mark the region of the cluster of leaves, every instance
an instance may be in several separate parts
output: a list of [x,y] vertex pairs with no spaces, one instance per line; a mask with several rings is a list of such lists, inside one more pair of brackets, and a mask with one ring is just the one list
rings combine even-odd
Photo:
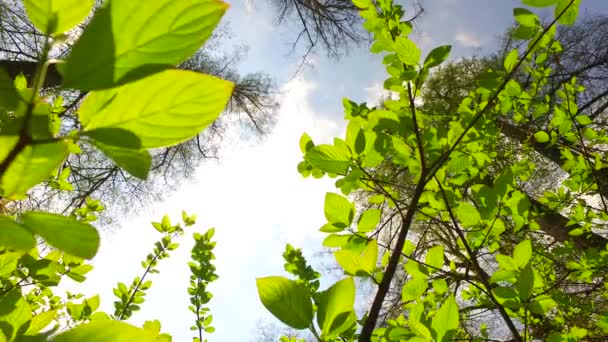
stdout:
[[[558,60],[563,47],[555,38],[558,24],[571,25],[576,21],[580,0],[523,0],[524,4],[535,7],[554,6],[554,21],[544,25],[536,14],[527,8],[514,9],[516,25],[511,38],[522,43],[507,53],[499,67],[482,70],[474,87],[450,112],[424,102],[433,102],[432,98],[421,99],[432,71],[447,59],[451,48],[445,45],[432,50],[423,61],[420,49],[408,37],[413,25],[402,19],[404,11],[390,0],[354,0],[374,40],[370,51],[384,54],[383,62],[389,75],[383,86],[395,94],[376,109],[345,99],[346,136],[318,146],[305,133],[299,143],[305,158],[297,167],[302,176],[338,178],[335,185],[346,196],[355,193],[364,200],[360,208],[340,194],[327,193],[324,211],[328,222],[319,230],[329,234],[322,245],[334,249],[335,259],[348,277],[321,292],[307,284],[313,278],[304,263],[288,262],[288,271],[299,277],[296,281],[281,277],[258,278],[259,299],[274,316],[294,329],[309,329],[319,341],[418,341],[485,340],[505,337],[506,331],[514,342],[535,339],[562,341],[586,338],[602,339],[608,337],[606,277],[608,245],[598,231],[608,220],[601,170],[605,169],[607,133],[590,116],[578,112],[577,100],[583,90],[574,77],[560,83],[554,97],[548,94],[549,60]],[[526,187],[538,166],[528,151],[537,144],[558,147],[558,163],[568,175],[551,189],[536,189],[541,195],[533,198]],[[353,276],[379,285],[370,309],[360,320],[354,314]],[[507,149],[501,133],[511,127],[528,127],[532,124],[545,124],[515,142],[522,144],[514,150]],[[493,332],[474,320],[474,314],[487,312],[504,327]],[[398,303],[390,303],[389,293],[402,274],[406,283],[400,283]],[[557,227],[551,221],[559,220],[565,214],[567,224]],[[584,312],[585,321],[576,317]]]
[[215,272],[215,266],[211,263],[214,258],[213,249],[216,243],[211,240],[215,231],[213,227],[203,234],[195,233],[194,236],[195,244],[191,252],[191,256],[192,260],[189,264],[191,273],[190,280],[190,286],[187,291],[190,296],[190,303],[189,310],[194,313],[196,318],[195,323],[190,329],[198,331],[198,336],[194,337],[193,341],[198,342],[203,342],[203,332],[212,333],[216,329],[211,325],[213,317],[210,313],[210,309],[205,306],[211,299],[212,295],[207,289],[209,283],[219,278]]
[[[178,248],[179,244],[172,241],[183,234],[183,229],[178,225],[172,225],[169,217],[165,215],[160,223],[156,221],[152,223],[153,227],[159,232],[163,234],[162,240],[155,242],[153,251],[147,255],[145,260],[140,263],[145,272],[140,276],[134,278],[128,288],[122,281],[112,290],[119,301],[114,302],[115,310],[113,317],[118,320],[125,320],[129,318],[133,312],[140,309],[139,304],[144,303],[145,291],[151,288],[152,284],[151,280],[145,280],[148,274],[160,273],[156,267],[158,262],[169,257],[169,252]],[[194,223],[184,212],[183,216],[187,219],[186,224],[188,226]]]
[[[174,69],[198,50],[215,28],[227,8],[225,2],[204,0],[186,1],[129,2],[109,0],[96,10],[64,61],[52,59],[54,49],[73,37],[68,32],[90,15],[95,1],[78,1],[52,0],[43,2],[24,0],[23,4],[32,23],[44,38],[44,48],[31,85],[22,74],[13,80],[5,70],[0,69],[0,195],[5,205],[25,198],[43,184],[62,191],[72,191],[73,187],[68,180],[72,169],[63,165],[69,156],[81,154],[83,148],[96,148],[120,168],[135,177],[145,180],[151,168],[150,149],[174,145],[193,137],[215,120],[226,105],[233,87],[233,83],[200,73]],[[145,272],[128,286],[120,282],[114,292],[119,299],[113,317],[98,311],[100,296],[88,298],[70,292],[64,300],[51,291],[66,276],[81,283],[93,267],[84,261],[96,256],[100,241],[98,230],[90,224],[104,208],[100,202],[87,197],[70,215],[31,211],[0,216],[0,339],[8,341],[160,341],[171,341],[171,336],[160,333],[160,322],[147,321],[142,329],[122,322],[138,309],[151,282],[145,279],[148,274],[158,272],[155,265],[179,245],[172,240],[184,232],[179,225],[171,225],[168,217],[153,225],[163,236],[142,264]],[[78,113],[78,130],[62,131],[63,98],[42,89],[51,64],[56,65],[63,81],[61,89],[84,91],[86,95]],[[205,276],[200,281],[205,284],[213,280],[212,252],[209,248],[204,255],[206,261],[192,277]],[[185,226],[194,224],[194,218],[183,213]],[[204,248],[210,246],[211,235],[206,234]],[[203,267],[209,268],[211,275],[204,273]]]

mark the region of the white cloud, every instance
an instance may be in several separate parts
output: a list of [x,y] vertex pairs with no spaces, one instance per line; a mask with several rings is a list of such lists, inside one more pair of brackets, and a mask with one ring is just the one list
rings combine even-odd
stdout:
[[461,31],[457,32],[455,36],[455,40],[464,46],[468,47],[472,47],[476,48],[481,47],[481,42],[480,38],[469,32],[468,32]]
[[[199,215],[198,230],[216,226],[216,265],[220,279],[210,287],[214,295],[212,309],[217,330],[210,338],[217,341],[243,341],[255,327],[255,321],[266,312],[256,296],[255,277],[283,273],[283,261],[281,255],[286,242],[302,247],[308,254],[319,250],[322,236],[317,229],[324,223],[323,200],[326,191],[335,191],[332,179],[302,179],[295,168],[301,157],[298,141],[304,131],[308,132],[316,143],[328,142],[343,129],[339,123],[321,118],[312,111],[308,100],[314,85],[302,79],[293,79],[282,90],[281,109],[275,130],[260,144],[239,141],[238,132],[229,132],[225,139],[228,143],[220,163],[203,165],[192,183],[186,184],[176,194],[137,217],[126,221],[119,231],[104,234],[100,251],[95,261],[95,266],[82,292],[91,295],[102,290],[102,309],[111,312],[113,297],[111,289],[119,280],[128,284],[136,276],[142,273],[140,263],[159,236],[149,224],[150,220],[158,220],[167,212],[177,221],[182,210]],[[187,289],[189,272],[186,264],[192,244],[189,231],[181,240],[183,244],[169,259],[161,262],[159,275],[152,275],[153,285],[140,312],[134,314],[133,323],[139,324],[148,319],[160,319],[164,331],[171,333],[176,341],[190,340],[189,327],[194,318],[187,309],[188,303]],[[234,318],[238,318],[238,328],[234,328]]]

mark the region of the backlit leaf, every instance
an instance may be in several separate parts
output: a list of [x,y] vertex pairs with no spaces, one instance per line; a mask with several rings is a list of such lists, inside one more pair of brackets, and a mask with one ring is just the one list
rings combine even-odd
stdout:
[[[60,68],[65,87],[86,90],[109,88],[159,71],[170,65],[176,65],[183,62],[201,47],[217,24],[228,6],[223,2],[215,0],[156,0],[152,2],[141,0],[124,1],[120,0],[109,0],[97,11],[94,17],[72,49],[66,63]],[[174,86],[182,83],[167,82],[164,86]]]
[[354,315],[355,285],[352,277],[348,277],[337,282],[324,292],[322,293],[320,301],[318,304],[317,322],[322,332],[324,337],[336,336],[352,326],[355,322],[356,318]]
[[84,20],[88,16],[94,5],[95,0],[23,0],[28,16],[32,23],[43,33],[48,34],[65,32]]
[[152,332],[142,329],[120,321],[100,319],[101,320],[95,320],[90,323],[80,325],[74,328],[64,332],[52,339],[53,342],[78,342],[85,341],[108,342],[153,342],[157,341],[157,335]]
[[30,230],[45,239],[48,244],[56,248],[74,256],[86,259],[90,259],[94,257],[97,252],[99,245],[99,235],[96,229],[92,226],[86,223],[78,221],[74,218],[61,215],[41,212],[27,212],[21,216],[22,223]]
[[256,281],[260,299],[265,307],[277,318],[289,326],[296,329],[304,329],[308,328],[312,321],[313,315],[311,299],[306,288],[299,284],[286,278],[277,276],[270,276],[272,277],[258,278]]
[[142,148],[153,148],[177,144],[195,136],[203,129],[213,122],[224,108],[231,94],[233,83],[191,71],[175,70],[167,70],[117,88],[91,92],[82,103],[79,113],[85,133],[102,128],[124,129],[134,133],[140,140]]
[[0,247],[6,248],[19,251],[28,251],[34,248],[36,242],[32,233],[13,220],[12,218],[4,216],[0,216]]
[[452,339],[455,335],[459,326],[459,311],[458,306],[454,297],[451,295],[445,301],[433,317],[431,325],[432,331],[435,341],[444,342],[452,341]]

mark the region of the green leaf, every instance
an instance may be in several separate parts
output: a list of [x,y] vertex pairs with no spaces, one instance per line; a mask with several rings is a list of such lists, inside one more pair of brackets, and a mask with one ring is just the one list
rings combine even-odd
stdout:
[[502,305],[509,308],[514,309],[518,308],[520,304],[518,295],[515,290],[509,287],[495,287],[492,291],[498,302]]
[[559,1],[560,0],[522,0],[523,4],[530,6],[537,7],[547,7],[553,5]]
[[8,276],[17,269],[18,262],[22,255],[22,253],[18,252],[12,252],[4,251],[0,256],[0,277],[6,277]]
[[341,247],[342,247],[348,243],[350,236],[351,235],[345,235],[331,234],[326,237],[323,242],[323,246],[330,248]]
[[524,8],[515,8],[514,7],[513,12],[515,18],[518,23],[524,26],[531,27],[536,27],[540,25],[540,20],[538,16],[534,13]]
[[[229,5],[217,0],[158,0],[153,2],[141,0],[128,1],[109,0],[98,10],[80,38],[74,45],[66,63],[60,68],[65,87],[86,90],[110,88],[159,71],[170,65],[177,65],[183,62],[201,47],[210,35]],[[163,85],[169,87],[183,84],[169,81]]]
[[365,151],[366,147],[366,143],[365,132],[361,127],[361,123],[359,121],[352,119],[347,127],[346,142],[349,147],[353,153],[357,156],[361,154]]
[[2,197],[13,198],[18,198],[23,196],[32,187],[48,178],[49,174],[53,172],[63,161],[67,155],[67,145],[62,141],[51,143],[30,145],[25,147],[17,156],[5,172],[2,178],[0,186],[4,192]]
[[535,140],[540,143],[544,143],[549,141],[550,140],[549,136],[546,132],[542,131],[539,131],[534,134],[534,136]]
[[378,256],[378,248],[376,240],[372,240],[367,243],[365,248],[361,254],[353,250],[345,249],[335,252],[334,254],[338,263],[344,270],[346,274],[357,276],[371,276],[375,270]]
[[286,278],[277,276],[259,278],[256,280],[259,296],[264,306],[277,318],[289,326],[296,329],[305,329],[309,327],[313,319],[313,315],[311,299],[306,288],[299,284]]
[[425,258],[425,263],[430,266],[435,268],[436,269],[431,269],[431,272],[441,268],[443,266],[444,262],[444,249],[442,245],[438,245],[429,249]]
[[517,291],[518,289],[520,299],[523,301],[527,300],[531,295],[534,288],[534,273],[530,263],[528,263],[520,273],[516,285]]
[[350,157],[347,152],[342,149],[335,146],[323,144],[316,146],[306,154],[305,159],[309,164],[325,172],[337,174],[343,174],[348,170],[350,159]]
[[346,229],[346,227],[345,225],[340,223],[338,224],[331,223],[327,223],[320,228],[319,231],[326,233],[337,233],[342,231]]
[[354,204],[349,201],[344,197],[337,194],[328,192],[325,197],[324,212],[326,218],[328,222],[340,227],[346,227],[350,226],[353,220],[355,212]]
[[95,2],[94,0],[23,0],[28,16],[31,21],[42,33],[46,34],[61,33],[67,31],[81,22],[87,17],[92,9]]
[[[13,81],[10,76],[7,72],[4,67],[0,67],[0,107],[8,110],[12,110],[16,109],[19,103],[20,95],[16,90],[14,86]],[[4,159],[1,154],[0,155],[0,159]]]
[[94,320],[90,323],[80,325],[59,335],[52,339],[52,342],[78,342],[85,341],[108,342],[153,342],[157,341],[157,335],[153,333],[126,323],[114,320],[102,320]]
[[404,36],[398,36],[395,41],[395,50],[397,53],[398,57],[405,65],[412,66],[416,66],[419,61],[421,53],[416,44]]
[[547,295],[541,295],[535,298],[530,306],[530,310],[535,313],[540,314],[545,314],[550,310],[558,304],[549,296]]
[[31,318],[31,310],[30,306],[26,300],[17,289],[12,289],[14,290],[0,296],[0,337],[6,337],[6,341],[14,341],[16,337],[24,333],[28,328],[28,324]]
[[48,326],[57,316],[57,310],[50,310],[41,313],[33,317],[29,325],[28,329],[25,333],[25,335],[34,335],[38,333]]
[[224,108],[231,94],[233,83],[191,71],[175,70],[167,70],[117,88],[91,92],[83,102],[79,112],[84,132],[90,132],[102,128],[124,129],[133,133],[140,139],[142,148],[153,148],[174,145],[193,137],[215,120]]
[[455,214],[459,220],[463,227],[468,228],[480,224],[481,220],[480,214],[475,207],[471,203],[463,202],[458,205],[455,210]]
[[99,142],[93,142],[94,145],[117,165],[132,175],[142,180],[146,180],[152,163],[152,158],[149,152],[145,150],[141,150],[124,148],[107,145]]
[[36,241],[32,233],[14,221],[12,218],[4,216],[0,216],[0,247],[8,248],[8,249],[20,251],[28,251],[35,247]]
[[137,135],[130,131],[124,129],[118,128],[111,128],[101,128],[92,130],[87,132],[83,132],[82,136],[87,136],[96,142],[106,145],[114,147],[119,147],[131,149],[141,149],[141,141]]
[[380,221],[382,211],[379,209],[368,209],[361,215],[358,221],[357,227],[358,233],[366,233],[371,231],[377,226]]
[[21,216],[22,223],[31,231],[45,239],[48,244],[67,253],[80,258],[89,259],[93,258],[97,252],[99,245],[99,235],[96,229],[89,224],[78,221],[74,218],[61,215],[41,212],[27,212]]
[[454,297],[451,294],[445,301],[437,312],[433,317],[431,325],[433,335],[436,342],[447,342],[452,340],[452,338],[457,332],[459,325],[459,311],[458,306]]
[[324,337],[330,338],[344,332],[354,324],[356,320],[354,313],[355,289],[353,278],[349,277],[337,282],[322,294],[318,304],[317,321]]
[[447,282],[443,279],[439,278],[433,280],[432,285],[433,289],[435,290],[437,294],[442,295],[443,293],[447,292],[448,288]]
[[448,57],[451,50],[451,45],[443,45],[445,46],[440,46],[434,49],[429,53],[424,62],[424,67],[428,68],[432,68],[437,66],[443,63]]
[[315,146],[312,140],[308,134],[307,133],[303,133],[301,137],[299,142],[300,148],[303,154],[305,154],[309,152]]
[[402,288],[402,301],[406,302],[414,300],[419,300],[428,288],[428,283],[425,277],[414,277],[405,283],[405,284]]
[[504,60],[504,67],[507,72],[511,72],[513,70],[517,63],[519,55],[518,54],[518,50],[516,49],[511,50]]
[[581,125],[588,125],[592,123],[592,122],[591,118],[585,115],[579,115],[575,117],[576,121]]
[[530,240],[525,240],[516,245],[513,252],[513,258],[518,267],[522,269],[527,265],[532,255],[532,245]]
[[558,21],[560,24],[567,25],[571,25],[575,22],[578,15],[579,8],[581,0],[560,0],[555,8],[555,17],[562,14]]

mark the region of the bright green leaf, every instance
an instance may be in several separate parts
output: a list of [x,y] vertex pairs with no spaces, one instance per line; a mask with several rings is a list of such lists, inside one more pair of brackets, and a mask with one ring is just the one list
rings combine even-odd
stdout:
[[431,272],[436,270],[437,269],[441,269],[444,263],[444,248],[442,245],[438,245],[429,249],[425,258],[425,263],[430,266],[434,268],[435,269],[431,269]]
[[99,235],[96,229],[89,224],[78,221],[74,218],[56,214],[40,212],[27,212],[21,216],[22,223],[31,231],[45,239],[48,244],[71,255],[82,258],[89,259],[93,258],[97,252],[99,245]]
[[439,278],[433,280],[432,285],[433,289],[435,290],[437,294],[442,295],[443,293],[447,292],[448,288],[447,282],[443,279]]
[[534,134],[534,136],[535,140],[540,143],[544,143],[549,141],[549,136],[546,132],[542,131],[539,131]]
[[398,36],[395,41],[395,50],[399,58],[405,65],[412,66],[416,66],[419,61],[421,53],[416,44],[404,36]]
[[91,11],[95,2],[94,0],[23,0],[28,16],[31,21],[41,32],[46,34],[61,33],[67,31],[85,19]]
[[432,50],[426,58],[423,65],[427,68],[432,68],[437,66],[444,62],[448,57],[451,50],[451,45],[446,45],[440,46]]
[[97,142],[93,142],[94,145],[117,165],[132,175],[142,180],[146,180],[152,163],[152,158],[149,152],[145,150],[131,149],[112,146]]
[[27,325],[31,318],[31,309],[28,303],[17,288],[0,296],[0,338],[5,336],[7,341],[14,341],[14,338],[18,336],[18,332],[22,333],[27,329]]
[[48,326],[57,316],[57,310],[48,310],[50,311],[45,311],[33,317],[31,321],[27,331],[26,330],[25,335],[34,335],[38,333]]
[[567,25],[571,25],[575,22],[578,15],[581,0],[560,0],[555,8],[555,17],[561,15],[558,21],[561,24]]
[[358,233],[366,233],[373,230],[377,226],[380,221],[381,215],[381,209],[369,209],[362,213],[358,221],[357,227]]
[[12,198],[18,198],[23,196],[30,188],[46,179],[63,161],[67,155],[67,147],[64,142],[60,141],[59,142],[31,145],[25,147],[17,156],[4,173],[0,186],[4,192],[3,197]]
[[402,288],[402,302],[406,302],[416,300],[420,300],[422,296],[428,288],[428,283],[425,277],[414,277],[405,283]]
[[338,335],[346,330],[355,323],[356,317],[354,315],[355,289],[355,284],[353,278],[349,277],[337,282],[322,294],[318,305],[317,322],[322,332],[324,337],[329,337]]
[[303,154],[305,154],[309,152],[315,146],[311,138],[307,133],[303,133],[301,137],[299,142],[300,148]]
[[588,125],[592,123],[592,121],[590,117],[585,115],[579,115],[575,117],[576,121],[581,125]]
[[102,320],[91,321],[91,323],[83,324],[60,334],[51,340],[54,342],[78,342],[85,341],[108,342],[157,342],[157,335],[153,333],[126,323],[114,320]]
[[545,7],[553,5],[559,1],[560,0],[523,0],[523,4],[530,6],[537,7]]
[[[141,0],[126,1],[118,0],[109,0],[98,10],[80,38],[74,45],[65,65],[60,68],[65,87],[85,90],[102,89],[111,87],[146,76],[172,65],[177,65],[183,62],[201,47],[216,26],[228,6],[223,2],[215,0],[157,0],[152,2]],[[175,83],[166,79],[163,85],[157,84],[153,95],[160,94],[159,87],[165,88],[186,85],[182,82]],[[210,90],[211,95],[218,90]],[[179,94],[180,89],[172,95]]]
[[524,26],[531,27],[536,27],[540,25],[540,20],[538,16],[534,13],[524,8],[515,8],[514,7],[513,12],[515,18],[518,23]]
[[513,252],[513,258],[518,267],[523,269],[528,263],[532,255],[532,245],[530,240],[525,240],[516,245]]
[[347,152],[335,146],[323,144],[316,146],[306,154],[305,159],[309,164],[321,170],[322,171],[337,174],[343,174],[348,170],[350,159],[350,157]]
[[504,61],[504,67],[507,72],[511,72],[513,70],[517,63],[519,55],[518,54],[518,50],[516,49],[512,49],[507,55]]
[[372,275],[376,268],[378,253],[378,248],[376,240],[371,240],[366,245],[362,253],[353,250],[345,249],[335,252],[334,254],[338,263],[344,270],[346,274],[357,276],[368,276]]
[[549,296],[547,295],[541,295],[539,296],[534,298],[531,305],[530,306],[530,310],[535,313],[543,315],[547,313],[550,310],[558,304]]
[[459,219],[462,226],[466,228],[478,225],[481,221],[480,215],[476,208],[471,204],[466,202],[462,202],[456,207],[455,212],[456,217]]
[[19,251],[28,251],[35,247],[36,241],[32,233],[14,221],[12,218],[4,216],[0,216],[0,247],[6,248]]
[[142,148],[162,147],[177,144],[195,136],[203,129],[213,122],[224,108],[231,94],[233,83],[191,71],[175,70],[167,70],[117,88],[91,92],[83,102],[80,108],[79,115],[85,132],[103,128],[116,128],[131,131],[140,139]]
[[354,204],[349,201],[344,197],[334,193],[326,193],[325,200],[324,210],[325,216],[329,223],[331,223],[337,226],[342,226],[346,227],[350,226],[353,220],[355,212]]
[[519,293],[519,298],[523,301],[527,300],[532,294],[534,287],[534,273],[530,263],[528,263],[523,269],[520,273],[516,283],[516,287]]
[[306,288],[295,282],[286,278],[277,276],[270,276],[272,277],[258,278],[256,281],[260,299],[265,307],[277,318],[289,326],[296,329],[304,329],[308,328],[312,321],[313,315],[311,299]]
[[457,332],[459,325],[459,311],[458,306],[454,297],[451,294],[444,302],[443,304],[433,317],[431,325],[433,335],[436,342],[447,342],[452,341],[452,337],[454,337]]

